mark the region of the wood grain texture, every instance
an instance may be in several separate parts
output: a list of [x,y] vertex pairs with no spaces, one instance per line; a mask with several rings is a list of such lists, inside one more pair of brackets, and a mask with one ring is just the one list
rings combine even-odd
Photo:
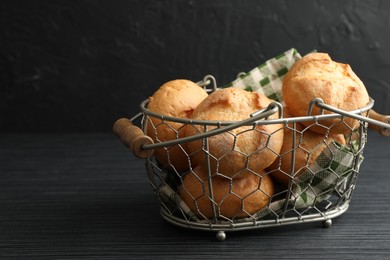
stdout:
[[322,228],[320,223],[314,223],[227,233],[226,242],[216,242],[214,233],[188,230],[166,223],[159,214],[158,202],[152,193],[145,172],[143,161],[134,157],[112,134],[0,134],[0,258],[7,259],[158,259],[329,259],[387,259],[390,254],[390,196],[387,191],[390,184],[389,168],[390,150],[390,140],[370,131],[361,172],[349,210],[343,215],[334,220],[333,226],[328,229]]

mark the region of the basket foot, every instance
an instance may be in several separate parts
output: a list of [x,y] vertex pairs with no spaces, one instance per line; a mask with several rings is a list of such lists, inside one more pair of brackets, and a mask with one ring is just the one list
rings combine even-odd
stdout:
[[223,231],[218,231],[216,235],[216,239],[219,241],[224,241],[226,238],[226,233]]
[[323,227],[328,228],[330,228],[332,224],[332,219],[328,219],[323,222]]

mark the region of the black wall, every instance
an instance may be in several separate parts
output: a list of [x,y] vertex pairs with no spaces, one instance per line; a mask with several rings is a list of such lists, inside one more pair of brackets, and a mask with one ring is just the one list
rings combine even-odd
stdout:
[[214,75],[220,85],[228,83],[241,71],[247,71],[268,59],[292,47],[304,54],[314,49],[329,53],[334,60],[349,63],[365,84],[376,103],[375,107],[378,112],[390,114],[390,1],[369,0],[361,1],[305,1],[245,0],[241,1],[211,0],[164,0],[160,1],[140,0],[94,1],[0,1],[0,132],[65,132],[110,131],[113,121],[121,116],[131,116],[139,111],[138,105],[166,81],[177,78],[186,78],[197,81],[207,74]]

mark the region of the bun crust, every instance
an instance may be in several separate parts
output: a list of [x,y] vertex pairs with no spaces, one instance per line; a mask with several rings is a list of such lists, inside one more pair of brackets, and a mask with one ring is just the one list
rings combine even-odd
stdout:
[[[277,158],[277,154],[281,149],[283,141],[283,136],[282,125],[276,124],[271,125],[243,126],[224,133],[212,136],[208,138],[209,154],[204,151],[202,140],[194,141],[186,144],[191,156],[191,160],[194,165],[205,165],[207,154],[210,161],[211,170],[214,174],[217,172],[230,177],[234,176],[244,169],[248,168],[256,172],[261,171],[267,167]],[[255,112],[267,107],[272,101],[259,93],[250,92],[232,87],[231,88],[221,89],[210,94],[193,112],[191,119],[201,120],[224,121],[239,121],[249,118],[251,113]],[[188,125],[186,129],[186,136],[191,136],[204,132],[204,127],[197,125],[192,126]],[[276,114],[269,119],[277,118]],[[208,131],[214,128],[209,126]]]
[[211,176],[214,203],[210,202],[209,179],[207,172],[201,167],[196,167],[193,172],[188,173],[184,178],[182,186],[180,190],[180,195],[183,200],[198,217],[210,219],[214,217],[213,210],[213,204],[218,217],[236,218],[247,217],[262,209],[269,204],[271,196],[275,193],[275,188],[271,177],[267,175],[260,176],[249,171],[245,171],[240,178],[228,178],[218,175]]
[[[283,97],[286,105],[293,116],[306,116],[310,101],[315,98],[319,98],[323,99],[325,103],[334,107],[347,111],[358,109],[369,103],[369,95],[364,85],[348,64],[344,64],[333,61],[328,54],[322,53],[312,53],[305,56],[294,64],[283,80]],[[322,127],[317,125],[312,127],[312,130],[321,133],[326,133],[329,127],[331,127],[330,132],[335,133],[347,133],[358,126],[358,121],[350,118],[345,118],[344,123],[340,122],[340,119],[329,119],[318,122],[326,127]],[[314,107],[311,115],[320,115],[320,108]],[[305,127],[314,123],[312,122],[304,122]]]
[[[189,118],[198,104],[208,96],[207,92],[202,88],[192,81],[181,79],[176,79],[168,82],[162,85],[149,99],[148,108],[150,111],[158,113],[162,115],[178,118]],[[147,126],[147,135],[153,138],[155,142],[163,142],[176,139],[182,137],[184,134],[184,129],[183,124],[174,122],[172,122],[149,116],[149,120],[146,122]],[[185,144],[181,144],[166,148],[159,148],[155,150],[156,159],[164,166],[172,166],[178,171],[186,171],[189,167],[189,162]]]

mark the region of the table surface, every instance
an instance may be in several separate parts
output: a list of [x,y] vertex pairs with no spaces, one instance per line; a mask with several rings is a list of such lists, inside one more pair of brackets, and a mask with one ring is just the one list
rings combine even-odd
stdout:
[[160,214],[158,201],[154,196],[147,179],[143,160],[137,158],[111,134],[0,134],[0,258],[5,259],[20,258],[59,259],[79,258],[96,259],[174,259],[217,258],[260,259],[292,259],[385,259],[390,257],[390,179],[389,173],[390,139],[369,131],[368,142],[364,153],[365,157],[349,209],[346,213],[334,219],[332,227],[326,229],[319,223],[310,223],[227,233],[227,239],[222,242],[216,241],[214,232],[190,230],[174,226],[163,219]]

